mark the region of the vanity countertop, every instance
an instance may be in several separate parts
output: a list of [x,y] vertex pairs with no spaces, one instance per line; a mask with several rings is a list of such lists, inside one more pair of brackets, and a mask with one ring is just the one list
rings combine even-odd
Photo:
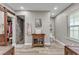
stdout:
[[11,46],[0,46],[0,55],[3,55],[5,54],[10,50],[14,48]]

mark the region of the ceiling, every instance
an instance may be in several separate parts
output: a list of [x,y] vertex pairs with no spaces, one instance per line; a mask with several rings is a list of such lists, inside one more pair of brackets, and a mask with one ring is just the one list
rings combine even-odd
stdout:
[[[23,10],[36,11],[50,11],[51,12],[53,17],[55,16],[65,9],[70,5],[72,4],[70,3],[4,3],[4,5],[5,5],[16,11],[21,10],[22,10],[21,7],[25,7],[24,8]],[[56,10],[53,8],[58,8]]]

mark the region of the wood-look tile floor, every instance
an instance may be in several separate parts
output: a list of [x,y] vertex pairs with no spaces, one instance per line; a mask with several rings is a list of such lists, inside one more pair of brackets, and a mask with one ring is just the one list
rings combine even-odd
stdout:
[[15,49],[15,54],[18,55],[64,55],[64,47],[57,44],[53,44],[52,46],[38,47],[34,47],[34,48],[27,46],[23,46]]

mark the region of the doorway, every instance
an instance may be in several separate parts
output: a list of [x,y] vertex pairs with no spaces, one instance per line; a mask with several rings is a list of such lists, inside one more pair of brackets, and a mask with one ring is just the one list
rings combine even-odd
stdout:
[[22,15],[17,15],[17,22],[16,29],[17,27],[16,32],[16,44],[24,44],[25,40],[24,39],[24,27],[25,17]]

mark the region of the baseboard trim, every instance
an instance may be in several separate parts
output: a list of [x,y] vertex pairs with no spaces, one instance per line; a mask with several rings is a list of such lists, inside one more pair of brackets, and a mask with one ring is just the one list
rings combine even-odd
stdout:
[[26,43],[23,45],[32,45],[32,43]]
[[24,44],[16,44],[15,47],[20,47],[20,48],[24,46]]
[[[23,45],[27,45],[32,46],[32,43],[26,43]],[[45,43],[45,45],[50,45],[50,43]]]
[[65,44],[57,39],[55,41],[64,46],[65,46]]

